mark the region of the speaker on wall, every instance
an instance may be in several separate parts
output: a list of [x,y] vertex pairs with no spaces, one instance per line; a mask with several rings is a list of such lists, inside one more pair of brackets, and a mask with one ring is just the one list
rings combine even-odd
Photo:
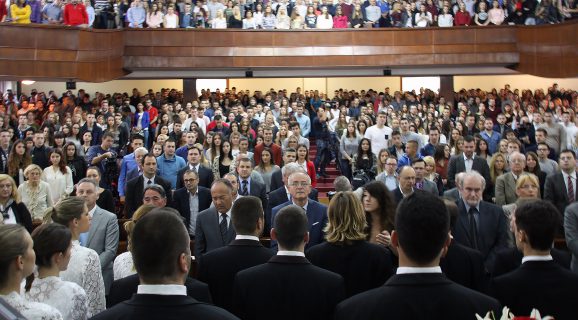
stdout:
[[66,84],[66,89],[69,90],[76,90],[76,82],[72,81],[67,81]]
[[386,76],[391,76],[392,74],[391,69],[384,69],[383,71],[383,75]]
[[246,70],[245,75],[247,78],[252,78],[253,76],[253,71],[247,71]]

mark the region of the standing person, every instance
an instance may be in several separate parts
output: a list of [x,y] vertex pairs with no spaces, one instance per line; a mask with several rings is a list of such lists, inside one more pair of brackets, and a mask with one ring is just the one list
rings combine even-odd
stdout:
[[189,148],[187,154],[187,165],[183,168],[177,173],[177,181],[176,185],[177,189],[184,187],[183,175],[186,170],[191,170],[197,172],[199,180],[198,184],[206,188],[210,188],[214,179],[213,173],[210,169],[206,167],[201,164],[202,151],[196,147]]
[[316,136],[317,153],[314,162],[317,174],[317,178],[321,177],[328,178],[329,176],[326,172],[326,167],[331,161],[331,153],[329,147],[331,137],[328,122],[329,122],[327,114],[323,107],[319,107],[317,111],[317,116],[313,122],[313,131]]
[[55,149],[50,152],[50,158],[51,166],[44,169],[43,171],[42,180],[51,185],[51,192],[52,202],[55,203],[68,196],[73,190],[74,186],[72,178],[72,173],[70,169],[66,164],[62,153],[59,149]]
[[[272,237],[279,245],[279,251],[267,263],[244,270],[238,273],[234,282],[233,297],[233,306],[236,313],[242,319],[268,319],[273,312],[279,320],[290,319],[317,320],[332,319],[335,307],[345,296],[345,292],[343,278],[339,275],[312,265],[305,257],[304,251],[309,238],[309,222],[302,208],[295,205],[288,205],[280,210],[274,221],[274,227],[271,231]],[[291,295],[291,304],[286,303]],[[301,292],[296,296],[294,292]]]
[[72,173],[73,183],[75,184],[83,178],[85,177],[87,166],[86,162],[84,158],[79,156],[77,152],[77,145],[73,142],[67,142],[64,147],[64,151],[65,161],[70,169]]
[[356,153],[361,139],[360,135],[357,131],[355,125],[355,121],[351,120],[347,125],[346,129],[341,137],[340,142],[340,156],[338,157],[341,164],[340,169],[342,170],[342,174],[347,177],[351,181],[352,179],[352,170],[351,172],[353,157],[354,153]]
[[299,145],[296,149],[297,156],[295,162],[303,168],[311,178],[312,183],[311,183],[313,187],[316,187],[317,181],[317,176],[315,172],[315,164],[309,160],[309,149],[304,145]]
[[548,200],[557,207],[560,213],[565,212],[566,207],[578,199],[577,188],[578,190],[576,167],[576,156],[572,150],[564,150],[560,153],[559,160],[560,172],[555,173],[547,176],[544,188],[544,200]]
[[142,205],[144,192],[145,187],[151,185],[155,184],[160,186],[164,189],[167,203],[171,203],[172,199],[171,185],[170,182],[157,175],[157,159],[151,152],[142,158],[141,165],[143,170],[143,174],[128,181],[125,193],[125,215],[130,218],[136,209]]
[[273,159],[271,150],[267,148],[264,148],[261,154],[261,161],[259,165],[255,167],[255,171],[261,174],[265,183],[267,195],[271,190],[270,186],[271,184],[271,178],[273,173],[280,170],[279,166],[275,165],[272,161]]
[[486,182],[491,181],[488,164],[486,160],[476,156],[474,152],[475,148],[475,142],[473,136],[467,136],[464,138],[463,149],[463,153],[453,156],[450,160],[448,167],[448,188],[452,188],[455,187],[455,175],[460,172],[467,172],[476,171],[482,175]]
[[259,165],[261,159],[260,156],[262,151],[265,147],[270,148],[273,155],[273,161],[277,166],[281,166],[282,156],[282,151],[281,147],[273,142],[273,127],[265,127],[263,130],[263,142],[255,146],[254,151],[254,161],[255,165]]
[[[267,206],[267,202],[266,187],[264,183],[252,177],[253,172],[252,163],[248,158],[244,157],[239,159],[239,163],[237,167],[237,171],[239,183],[238,192],[239,195],[244,196],[250,195],[259,197],[261,199],[262,205],[265,209]],[[254,173],[259,177],[261,176],[257,173]]]
[[393,132],[393,131],[390,127],[386,126],[387,117],[387,113],[383,110],[378,113],[376,124],[368,128],[365,133],[364,137],[371,141],[371,149],[376,156],[378,156],[379,151],[385,148],[389,148],[388,142]]
[[72,0],[64,6],[63,23],[68,26],[88,26],[88,16],[85,5],[76,0]]
[[[97,166],[100,170],[103,175],[107,174],[106,173],[106,167],[109,165],[116,166],[117,153],[112,149],[112,147],[114,140],[114,135],[110,132],[105,132],[102,137],[102,141],[100,145],[93,145],[88,151],[86,155],[86,160],[89,166]],[[110,183],[106,183],[102,186],[109,187]]]
[[176,188],[177,176],[178,171],[187,166],[184,159],[179,156],[175,155],[176,149],[176,143],[173,138],[169,138],[164,145],[164,153],[157,158],[158,175],[169,182],[173,190]]
[[30,20],[32,10],[30,5],[24,0],[18,0],[10,5],[10,16],[12,20],[12,23],[19,24],[31,24],[31,18]]
[[183,218],[186,225],[192,240],[195,238],[196,219],[199,213],[209,208],[211,203],[211,198],[210,189],[204,187],[199,185],[199,173],[188,168],[183,174],[184,187],[176,190],[173,196],[173,207],[178,210],[179,213]]
[[60,273],[62,280],[76,283],[84,289],[88,298],[88,308],[87,317],[89,318],[99,313],[105,309],[105,288],[98,254],[93,250],[80,245],[79,240],[80,234],[89,231],[91,219],[85,202],[82,198],[76,197],[68,197],[56,204],[47,214],[45,218],[46,222],[56,222],[69,228],[72,234],[72,245],[70,262],[67,270]]
[[[229,320],[238,319],[222,309],[205,304],[186,296],[187,290],[185,284],[191,265],[190,241],[186,228],[173,208],[157,208],[142,217],[134,227],[131,239],[131,251],[140,282],[137,293],[127,302],[120,303],[93,318],[97,320],[106,319],[125,319],[129,318],[150,319],[168,318],[177,319],[189,317],[211,320],[215,319]],[[152,256],[151,252],[156,252]]]
[[64,281],[59,276],[61,271],[65,271],[68,267],[71,256],[72,241],[72,235],[70,230],[64,226],[56,223],[44,224],[36,228],[32,234],[32,238],[34,241],[34,251],[36,255],[36,264],[38,268],[37,276],[35,275],[27,279],[25,295],[28,301],[45,303],[59,310],[64,319],[77,320],[83,320],[87,318],[88,304],[87,297],[85,291],[77,284],[72,282]]
[[95,115],[89,112],[86,116],[86,121],[82,126],[80,130],[80,132],[84,135],[85,132],[90,132],[92,135],[91,145],[93,146],[99,144],[101,141],[103,133],[103,130],[98,126],[96,122]]
[[566,131],[565,127],[562,124],[554,122],[552,112],[545,112],[543,116],[544,122],[538,127],[544,129],[547,133],[546,138],[546,142],[551,149],[557,154],[562,150],[566,149],[567,144]]
[[24,141],[19,139],[15,141],[12,147],[8,156],[7,173],[9,176],[13,178],[17,186],[24,182],[25,177],[23,172],[25,168],[32,163],[32,159],[30,153],[26,149],[26,145]]
[[393,156],[389,156],[385,162],[385,170],[376,177],[376,180],[382,182],[387,187],[390,192],[394,191],[398,187],[397,172],[397,158]]
[[35,223],[40,223],[44,216],[46,209],[53,206],[53,201],[51,195],[51,186],[46,182],[41,180],[42,171],[40,167],[34,164],[30,164],[24,171],[24,175],[28,180],[18,187],[18,192],[21,196],[23,202],[31,213],[32,219]]
[[524,169],[526,165],[526,157],[522,154],[518,152],[513,152],[509,157],[510,171],[501,175],[496,178],[495,187],[495,203],[500,206],[503,206],[508,204],[515,203],[518,198],[516,191],[516,182],[524,173],[525,175]]
[[0,241],[3,247],[0,251],[0,279],[0,296],[6,303],[14,308],[18,311],[25,317],[29,319],[58,320],[62,320],[63,318],[60,312],[56,309],[46,304],[35,302],[30,302],[19,294],[21,291],[21,282],[34,272],[36,256],[33,247],[33,241],[30,235],[22,226],[14,225],[0,225]]
[[399,255],[399,266],[396,274],[387,281],[384,286],[362,293],[340,303],[335,310],[336,320],[355,319],[382,319],[386,318],[405,319],[429,318],[433,315],[445,319],[465,319],[473,317],[476,313],[484,315],[489,311],[498,312],[500,307],[498,301],[448,280],[443,274],[439,265],[441,256],[446,253],[450,242],[450,218],[442,200],[431,194],[419,192],[409,196],[401,202],[396,214],[395,223],[395,230],[392,234],[392,243]]
[[122,202],[124,202],[125,191],[125,187],[127,180],[128,182],[127,176],[131,171],[138,168],[138,165],[136,157],[136,150],[144,146],[144,137],[138,134],[131,137],[131,148],[133,152],[129,154],[124,156],[121,163],[117,189]]
[[43,170],[51,165],[50,158],[50,148],[46,147],[45,144],[46,140],[43,132],[39,131],[34,133],[33,138],[33,147],[31,151],[32,163],[39,165]]

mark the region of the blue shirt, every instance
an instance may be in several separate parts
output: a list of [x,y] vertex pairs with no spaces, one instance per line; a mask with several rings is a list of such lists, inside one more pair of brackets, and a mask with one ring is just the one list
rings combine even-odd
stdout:
[[[402,168],[404,166],[411,166],[412,164],[412,162],[410,158],[404,153],[399,159],[398,164],[398,168]],[[419,152],[416,156],[416,159],[422,159],[421,153],[420,155]]]
[[302,116],[297,116],[299,115],[295,114],[296,121],[299,123],[301,134],[304,137],[308,137],[310,133],[311,129],[311,123],[310,119],[307,115],[303,114]]
[[131,154],[124,156],[122,160],[121,166],[118,183],[118,191],[120,196],[124,196],[125,194],[124,188],[125,188],[126,179],[127,175],[130,171],[135,169],[139,167],[135,159],[135,157],[134,153],[131,153]]
[[482,138],[486,141],[488,145],[488,149],[491,154],[493,154],[499,150],[499,143],[501,139],[501,135],[497,132],[492,130],[491,137],[485,130],[481,132],[481,134]]
[[157,161],[158,175],[171,183],[171,188],[176,189],[177,174],[180,169],[185,168],[186,164],[185,160],[181,157],[176,155],[171,159],[167,159],[164,154],[158,157],[157,156]]

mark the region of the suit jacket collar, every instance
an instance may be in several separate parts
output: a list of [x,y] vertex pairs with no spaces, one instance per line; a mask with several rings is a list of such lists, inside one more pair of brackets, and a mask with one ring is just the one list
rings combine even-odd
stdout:
[[131,299],[125,302],[130,305],[144,305],[149,306],[153,305],[164,306],[181,306],[197,304],[203,304],[188,296],[174,295],[164,295],[142,294],[134,294]]
[[411,274],[398,274],[394,275],[386,282],[384,286],[425,286],[446,285],[453,284],[443,273],[413,273]]
[[527,270],[546,269],[558,269],[560,268],[558,264],[553,260],[543,261],[538,261],[534,260],[532,261],[527,261],[521,264],[520,269],[523,270]]
[[292,264],[310,264],[309,259],[308,261],[305,257],[295,256],[282,256],[276,255],[272,257],[271,258],[268,262],[269,263]]
[[263,247],[259,241],[257,241],[246,239],[237,239],[228,244],[230,245],[228,246],[242,246],[259,247]]

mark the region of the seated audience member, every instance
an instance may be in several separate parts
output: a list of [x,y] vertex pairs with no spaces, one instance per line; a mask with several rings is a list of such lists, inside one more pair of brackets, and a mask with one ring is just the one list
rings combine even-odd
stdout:
[[335,310],[336,319],[423,319],[433,317],[444,319],[472,319],[476,314],[485,315],[488,311],[499,312],[500,304],[494,299],[450,281],[443,275],[439,264],[441,256],[447,252],[451,240],[450,233],[450,218],[442,200],[436,196],[422,192],[417,192],[410,195],[399,204],[395,220],[395,229],[392,234],[392,243],[399,255],[399,267],[396,275],[392,276],[383,286],[354,296],[340,303]]
[[31,235],[34,242],[34,251],[36,255],[36,264],[38,268],[37,274],[28,278],[25,289],[26,293],[26,299],[33,302],[45,303],[59,310],[64,319],[79,320],[86,319],[88,304],[86,293],[78,284],[72,282],[64,281],[59,276],[60,272],[67,269],[69,262],[68,258],[72,244],[72,235],[69,229],[62,225],[55,223],[50,224],[44,224],[36,228]]
[[266,263],[274,254],[272,251],[262,245],[259,241],[259,237],[262,233],[264,228],[264,218],[263,211],[260,200],[256,197],[252,196],[247,196],[241,198],[234,203],[231,210],[231,220],[236,233],[235,240],[230,243],[226,246],[212,251],[206,254],[200,259],[198,269],[198,279],[208,284],[210,289],[212,298],[215,305],[226,309],[232,312],[232,292],[235,276],[238,272],[260,264]]
[[143,217],[135,224],[131,238],[131,250],[140,282],[136,294],[128,301],[123,302],[97,315],[92,319],[125,319],[129,318],[148,319],[192,318],[205,319],[237,319],[224,310],[196,300],[187,296],[187,290],[185,283],[191,267],[191,256],[188,233],[178,213],[173,208],[156,208]]
[[[319,202],[309,199],[308,196],[311,191],[311,179],[308,174],[301,172],[295,172],[288,177],[288,183],[290,196],[290,200],[273,208],[271,216],[271,221],[275,221],[275,215],[284,207],[294,204],[304,209],[309,222],[309,240],[306,245],[306,249],[312,246],[320,243],[324,241],[323,231],[327,223],[327,207]],[[273,239],[270,246],[275,250],[277,250],[277,242]]]
[[30,235],[25,228],[19,225],[11,224],[0,225],[0,242],[2,245],[2,250],[0,250],[0,283],[0,298],[27,318],[32,319],[59,320],[63,319],[61,313],[55,308],[43,303],[34,302],[30,302],[20,295],[21,289],[21,282],[33,273],[35,266],[35,253],[33,249],[33,241]]
[[210,189],[198,185],[199,181],[199,176],[197,172],[189,169],[187,169],[183,174],[184,187],[175,191],[173,197],[173,206],[181,215],[192,239],[194,240],[196,224],[196,220],[199,213],[209,208],[211,203],[211,198]]
[[328,208],[328,223],[325,230],[327,242],[313,246],[306,253],[306,257],[314,265],[339,274],[344,278],[347,297],[381,286],[393,273],[391,252],[384,247],[367,242],[365,213],[359,199],[351,192],[338,192],[332,199]]
[[203,211],[197,216],[195,232],[195,244],[194,253],[196,258],[200,259],[203,254],[227,245],[234,240],[236,234],[234,229],[231,225],[231,209],[233,202],[233,186],[229,180],[225,179],[218,179],[214,181],[210,190],[212,199],[214,206]]
[[[479,292],[486,293],[489,285],[489,276],[487,272],[482,254],[478,251],[467,247],[457,242],[452,239],[447,251],[446,255],[441,258],[440,265],[443,273],[451,280],[466,287]],[[450,216],[450,229],[455,226],[459,217],[457,206],[453,200],[443,199]]]
[[541,314],[552,316],[558,319],[578,319],[578,305],[575,300],[578,295],[578,275],[566,270],[553,261],[550,251],[557,231],[561,222],[559,213],[555,206],[546,201],[536,200],[521,205],[516,211],[512,220],[512,227],[515,237],[516,245],[523,253],[522,265],[517,269],[509,273],[493,279],[491,286],[492,295],[498,299],[503,305],[508,306],[513,314],[520,316],[528,316],[535,307]]
[[335,307],[345,296],[345,292],[343,278],[339,275],[314,266],[305,258],[304,251],[309,238],[309,222],[303,209],[295,205],[289,205],[280,209],[275,218],[271,236],[278,243],[279,251],[267,263],[244,270],[238,273],[235,279],[233,294],[233,306],[236,314],[243,319],[269,319],[273,313],[276,319],[290,319],[315,320],[332,319]]

